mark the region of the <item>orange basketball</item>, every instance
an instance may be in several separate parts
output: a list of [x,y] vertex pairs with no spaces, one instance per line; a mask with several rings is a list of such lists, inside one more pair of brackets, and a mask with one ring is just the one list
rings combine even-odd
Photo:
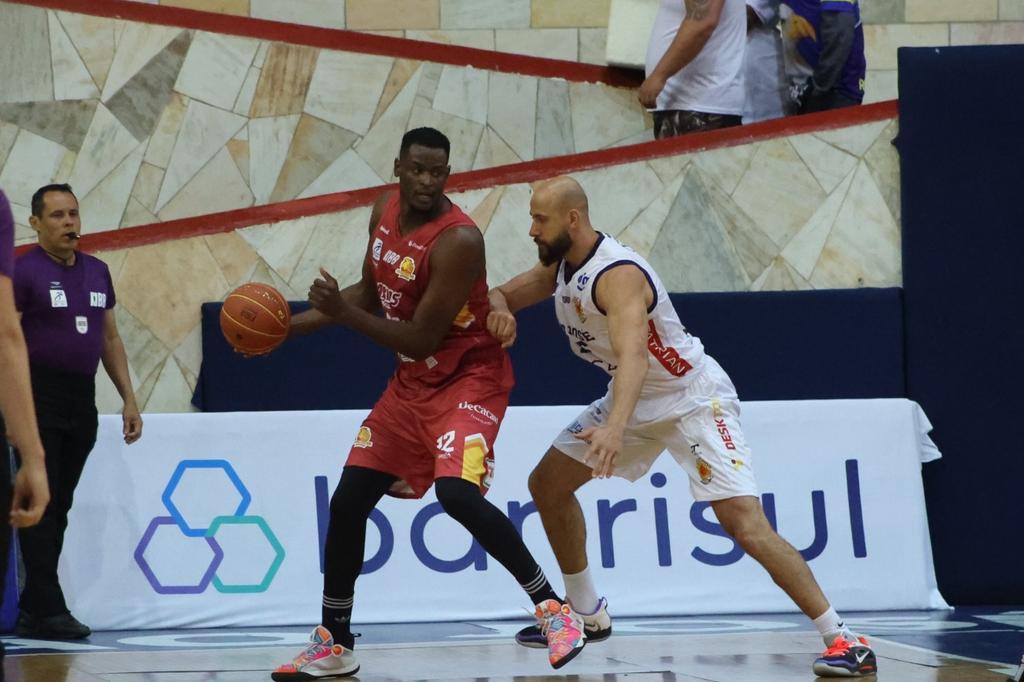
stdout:
[[269,353],[283,343],[288,333],[290,318],[290,311],[287,301],[274,287],[259,283],[247,283],[235,289],[225,298],[220,314],[220,327],[228,343],[236,350],[244,354],[257,355]]

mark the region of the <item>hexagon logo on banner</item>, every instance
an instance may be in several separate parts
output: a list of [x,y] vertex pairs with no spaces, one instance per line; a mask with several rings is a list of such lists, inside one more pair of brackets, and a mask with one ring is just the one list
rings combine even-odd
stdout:
[[[284,559],[285,552],[282,546],[263,518],[258,516],[223,516],[215,518],[209,529],[207,537],[216,541],[218,534],[222,537],[233,529],[254,537],[246,537],[244,544],[248,551],[242,561],[256,568],[256,572],[262,575],[258,581],[243,583],[228,583],[218,573],[213,576],[212,583],[218,591],[226,593],[249,593],[266,591]],[[269,560],[262,569],[256,562],[261,558],[261,554],[265,557],[270,554]],[[233,568],[225,562],[218,568],[226,570]]]
[[[158,516],[149,523],[134,552],[135,561],[156,593],[163,594],[201,594],[212,584],[221,593],[251,593],[267,591],[286,555],[285,550],[263,517],[245,514],[251,501],[251,495],[230,463],[221,459],[201,460],[193,459],[179,461],[161,497],[170,516]],[[217,575],[223,568],[227,576]]]
[[[213,518],[226,515],[242,516],[247,509],[252,497],[230,463],[225,460],[183,460],[176,467],[162,495],[162,500],[170,515],[178,524],[184,534],[193,537],[204,537]],[[206,495],[196,494],[206,491]],[[237,498],[237,504],[232,503]]]
[[[175,531],[178,525],[175,519],[168,517],[156,517],[151,521],[137,547],[134,554],[137,563],[155,592],[162,594],[199,594],[207,589],[223,559],[223,552],[213,537],[192,538]],[[194,554],[196,544],[210,551],[210,562],[181,561],[181,556]],[[151,547],[158,555],[147,558],[146,553]],[[186,579],[199,574],[195,581]]]

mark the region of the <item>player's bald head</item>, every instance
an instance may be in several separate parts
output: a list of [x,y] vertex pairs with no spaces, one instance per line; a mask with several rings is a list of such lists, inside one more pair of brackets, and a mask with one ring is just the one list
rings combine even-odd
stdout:
[[540,261],[546,265],[551,265],[566,257],[576,241],[581,239],[584,244],[595,238],[589,219],[587,196],[578,182],[570,176],[561,176],[535,183],[530,203],[532,221],[530,235],[537,245]]
[[575,209],[584,217],[588,217],[589,209],[587,196],[580,184],[570,176],[559,176],[554,178],[537,183],[534,187],[534,195],[538,201],[547,206],[552,210],[562,213]]

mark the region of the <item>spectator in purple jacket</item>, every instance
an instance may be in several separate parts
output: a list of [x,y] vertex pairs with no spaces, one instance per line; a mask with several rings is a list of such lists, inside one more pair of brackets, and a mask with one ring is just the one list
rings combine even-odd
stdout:
[[863,28],[860,15],[858,0],[782,0],[780,11],[781,25],[787,76],[790,82],[790,94],[799,114],[857,105],[863,101],[866,69]]

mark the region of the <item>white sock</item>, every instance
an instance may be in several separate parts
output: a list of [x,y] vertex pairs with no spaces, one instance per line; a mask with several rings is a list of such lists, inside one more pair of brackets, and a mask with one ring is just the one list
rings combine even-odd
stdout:
[[815,626],[823,638],[827,646],[830,646],[837,635],[851,635],[852,633],[837,613],[833,607],[829,606],[828,610],[813,620]]
[[576,574],[563,574],[567,597],[576,613],[590,615],[598,609],[599,601],[588,567]]

